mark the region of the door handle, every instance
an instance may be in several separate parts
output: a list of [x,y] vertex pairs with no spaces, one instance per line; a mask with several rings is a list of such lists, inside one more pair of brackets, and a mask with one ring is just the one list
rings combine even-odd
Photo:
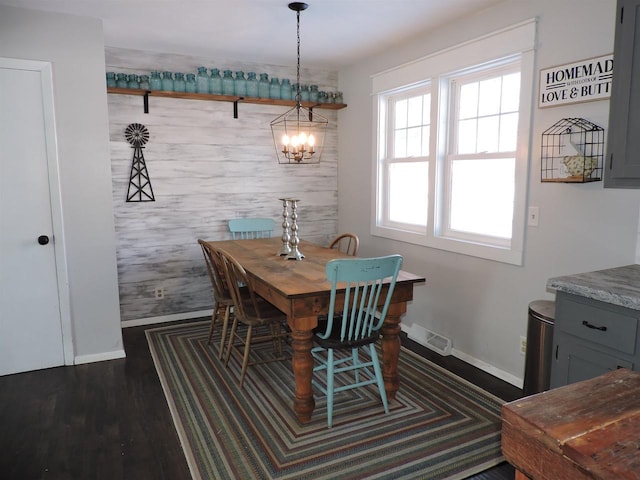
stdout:
[[48,244],[50,239],[49,238],[47,235],[42,235],[38,237],[38,243],[41,245],[46,245]]

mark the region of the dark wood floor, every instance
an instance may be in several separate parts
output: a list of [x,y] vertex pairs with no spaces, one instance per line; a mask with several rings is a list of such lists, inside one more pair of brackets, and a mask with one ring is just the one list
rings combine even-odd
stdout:
[[[61,367],[0,377],[0,478],[7,480],[63,479],[76,480],[154,479],[187,480],[191,478],[148,348],[143,326],[123,330],[127,358],[72,367]],[[443,357],[407,339],[402,340],[414,350],[506,400],[512,400],[522,396],[520,390],[452,357]],[[512,480],[515,472],[509,465],[503,464],[479,475],[474,480]]]

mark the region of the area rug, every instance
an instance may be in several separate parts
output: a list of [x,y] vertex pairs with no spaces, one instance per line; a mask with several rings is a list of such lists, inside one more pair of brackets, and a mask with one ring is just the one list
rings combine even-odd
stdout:
[[[389,402],[390,413],[385,415],[375,386],[343,392],[335,396],[333,429],[326,428],[326,399],[315,392],[316,406],[310,424],[300,424],[293,411],[292,402],[295,385],[290,362],[276,362],[249,367],[243,389],[238,384],[240,367],[239,358],[233,354],[227,368],[217,357],[217,343],[207,344],[208,322],[201,321],[146,330],[151,353],[193,477],[199,479],[462,479],[503,462],[500,445],[500,414],[501,400],[404,348],[400,353],[399,370],[401,385],[395,399]],[[256,355],[269,355],[268,350],[256,348]]]

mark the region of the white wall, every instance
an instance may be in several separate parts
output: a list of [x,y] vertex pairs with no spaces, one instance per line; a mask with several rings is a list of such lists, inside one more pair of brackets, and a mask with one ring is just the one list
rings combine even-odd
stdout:
[[609,100],[538,110],[535,98],[532,126],[528,205],[540,207],[539,227],[527,227],[524,266],[514,266],[370,236],[372,187],[375,145],[370,75],[533,17],[538,17],[536,70],[613,52],[615,0],[509,0],[479,14],[460,20],[412,41],[340,71],[340,88],[348,99],[349,107],[339,113],[339,139],[350,139],[339,143],[339,231],[351,230],[361,237],[361,255],[397,252],[405,256],[404,269],[427,277],[426,285],[415,288],[415,297],[403,322],[409,326],[414,323],[453,339],[454,354],[516,385],[522,383],[524,358],[520,353],[520,336],[526,336],[528,302],[538,299],[554,299],[554,293],[546,289],[547,278],[582,272],[634,263],[638,233],[639,190],[604,190],[602,182],[584,184],[540,183],[540,145],[542,132],[563,117],[583,117],[607,129]]
[[104,74],[104,44],[100,20],[0,6],[0,56],[52,62],[54,98],[63,222],[69,284],[71,317],[76,363],[123,356],[119,313],[113,213],[111,202],[111,179],[108,136],[107,107]]

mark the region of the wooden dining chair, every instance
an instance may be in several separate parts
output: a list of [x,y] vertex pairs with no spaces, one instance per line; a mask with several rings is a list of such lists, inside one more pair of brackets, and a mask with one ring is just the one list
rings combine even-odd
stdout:
[[[326,385],[314,379],[315,386],[327,396],[327,426],[332,428],[334,397],[335,393],[374,384],[377,385],[385,413],[389,410],[380,364],[376,350],[376,343],[380,335],[380,330],[385,320],[403,258],[400,254],[380,257],[356,259],[335,259],[327,262],[326,269],[327,279],[332,284],[328,316],[318,318],[318,327],[315,329],[313,339],[317,346],[312,348],[311,352],[315,362],[314,372],[326,371]],[[335,379],[337,375],[343,383],[336,387]],[[338,293],[344,291],[344,302]]]
[[269,238],[272,236],[275,226],[275,221],[270,218],[237,218],[228,221],[228,226],[234,240],[239,239]]
[[[242,356],[242,367],[239,382],[242,388],[248,366],[269,362],[286,360],[291,357],[285,351],[283,339],[290,336],[286,324],[286,315],[254,292],[252,281],[238,261],[228,253],[221,249],[220,253],[223,260],[225,274],[233,302],[234,308],[234,313],[230,336],[226,352],[225,364],[227,366],[233,349],[240,352]],[[251,348],[252,344],[262,343],[272,341],[273,349],[272,354],[263,354],[259,359],[255,357],[250,361]],[[241,331],[238,327],[240,323],[247,327]]]
[[221,323],[221,331],[219,351],[219,358],[222,359],[225,347],[230,316],[232,312],[233,302],[224,271],[224,265],[218,249],[211,244],[201,239],[197,239],[202,249],[209,277],[213,288],[214,302],[213,310],[208,338],[208,344],[211,344],[216,324]]
[[340,251],[347,254],[352,256],[356,256],[358,251],[359,243],[359,239],[357,235],[352,233],[344,233],[335,238],[330,244],[329,248],[335,248]]

